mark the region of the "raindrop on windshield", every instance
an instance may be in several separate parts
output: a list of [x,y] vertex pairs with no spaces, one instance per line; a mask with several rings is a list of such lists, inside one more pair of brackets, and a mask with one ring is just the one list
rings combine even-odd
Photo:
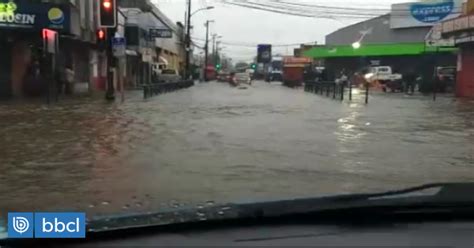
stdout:
[[205,213],[201,212],[197,211],[199,212],[196,212],[196,215],[199,217],[204,217],[205,215]]
[[101,204],[105,206],[110,204],[110,202],[108,201],[103,201]]

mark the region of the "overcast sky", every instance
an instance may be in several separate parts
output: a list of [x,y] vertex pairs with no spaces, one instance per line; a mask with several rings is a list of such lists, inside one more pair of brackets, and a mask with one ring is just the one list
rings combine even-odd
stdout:
[[[237,46],[241,44],[248,45],[263,43],[276,44],[289,44],[315,42],[322,44],[326,35],[340,28],[356,22],[362,21],[362,19],[327,19],[292,16],[276,13],[272,13],[225,4],[219,0],[192,0],[192,11],[209,6],[215,6],[214,10],[201,11],[193,16],[192,21],[194,28],[192,36],[199,46],[205,43],[199,39],[205,39],[205,30],[204,23],[208,20],[216,21],[211,25],[211,34],[216,33],[223,36],[222,41],[229,44],[225,44],[224,53],[236,61],[251,61],[256,54],[256,47]],[[392,3],[409,2],[406,0],[288,0],[288,2],[299,3],[319,4],[344,8],[358,8],[363,7],[388,9]],[[153,0],[156,5],[172,20],[184,22],[186,6],[186,0]],[[295,46],[274,47],[274,53],[291,54]],[[262,4],[269,0],[260,0]]]

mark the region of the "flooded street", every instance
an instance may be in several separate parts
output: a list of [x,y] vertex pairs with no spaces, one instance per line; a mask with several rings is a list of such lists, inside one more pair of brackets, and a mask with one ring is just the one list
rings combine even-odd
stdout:
[[0,107],[0,134],[2,141],[0,148],[0,214],[5,216],[8,211],[80,210],[93,214],[111,214],[160,210],[178,205],[207,204],[315,196],[339,193],[377,191],[435,182],[474,181],[474,103],[441,96],[435,103],[430,97],[395,94],[374,94],[366,106],[361,96],[352,102],[340,102],[322,96],[263,82],[258,82],[244,91],[221,83],[199,84],[189,89],[158,96],[144,101],[139,91],[130,95],[125,103],[106,104],[102,99],[90,100],[65,100],[49,107],[37,104],[14,104],[2,103]]

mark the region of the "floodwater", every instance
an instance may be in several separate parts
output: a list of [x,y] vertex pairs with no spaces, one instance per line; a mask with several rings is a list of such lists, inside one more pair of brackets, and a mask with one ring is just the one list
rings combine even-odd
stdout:
[[342,102],[276,84],[258,82],[246,89],[231,88],[226,84],[212,82],[145,100],[136,92],[130,92],[125,103],[106,103],[101,99],[69,99],[50,106],[34,103],[1,103],[0,108],[0,216],[5,216],[8,211],[85,211],[91,216],[154,211],[180,206],[320,196],[330,194],[380,191],[435,182],[474,181],[474,103],[441,95],[435,103],[427,96],[406,96],[402,94],[372,94],[368,105],[363,104],[363,96],[356,94],[354,100]]

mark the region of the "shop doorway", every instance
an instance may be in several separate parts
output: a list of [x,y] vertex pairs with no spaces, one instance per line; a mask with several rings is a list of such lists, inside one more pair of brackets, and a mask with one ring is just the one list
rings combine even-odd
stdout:
[[0,40],[0,94],[0,98],[7,98],[11,97],[12,93],[11,80],[11,71],[12,61],[11,50],[11,46],[8,42],[4,40]]

